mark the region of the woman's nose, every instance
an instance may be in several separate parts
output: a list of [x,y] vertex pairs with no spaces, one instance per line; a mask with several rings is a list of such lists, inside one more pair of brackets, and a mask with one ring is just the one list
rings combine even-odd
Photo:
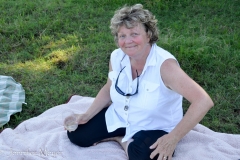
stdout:
[[125,43],[132,43],[133,42],[133,38],[131,36],[127,36],[125,40]]

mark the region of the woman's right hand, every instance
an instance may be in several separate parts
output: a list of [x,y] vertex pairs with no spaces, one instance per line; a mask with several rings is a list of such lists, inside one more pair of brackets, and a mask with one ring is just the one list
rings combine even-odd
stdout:
[[89,116],[86,114],[71,114],[65,118],[64,121],[64,126],[65,130],[69,130],[70,132],[75,130],[79,124],[84,124],[88,122],[89,120]]
[[85,113],[83,114],[75,114],[78,124],[84,124],[88,122],[90,120],[88,115]]

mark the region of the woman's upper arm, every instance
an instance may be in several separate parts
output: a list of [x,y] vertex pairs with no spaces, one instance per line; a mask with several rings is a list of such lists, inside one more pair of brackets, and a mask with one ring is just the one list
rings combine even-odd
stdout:
[[181,69],[177,63],[177,61],[173,59],[167,59],[162,65],[160,71],[163,81],[166,86],[172,90],[173,90],[180,94],[184,97],[191,103],[192,103],[204,100],[203,99],[208,101],[211,102],[211,99],[202,87],[201,87],[193,80]]
[[[110,91],[111,83],[112,83],[110,79],[108,78],[110,77],[108,77],[106,85],[109,89]],[[113,71],[112,70],[111,60],[110,62],[109,60],[109,72]]]

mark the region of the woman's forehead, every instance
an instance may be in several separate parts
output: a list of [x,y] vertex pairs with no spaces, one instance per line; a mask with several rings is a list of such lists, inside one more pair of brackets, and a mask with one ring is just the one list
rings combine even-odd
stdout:
[[124,30],[132,30],[132,31],[136,30],[140,31],[138,30],[144,30],[143,25],[141,23],[137,23],[131,27],[129,27],[123,24],[124,25],[119,26],[118,33],[122,32]]

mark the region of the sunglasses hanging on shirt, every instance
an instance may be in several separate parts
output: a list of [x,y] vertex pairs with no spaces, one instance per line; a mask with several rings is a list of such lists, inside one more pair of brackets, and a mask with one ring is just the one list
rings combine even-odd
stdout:
[[118,86],[118,80],[121,73],[126,66],[124,67],[123,67],[119,73],[115,84],[115,88],[118,93],[123,96],[132,96],[138,93],[139,79],[140,74],[139,76],[137,70],[136,69],[137,77],[137,87],[135,93],[132,94],[128,93],[124,93]]

